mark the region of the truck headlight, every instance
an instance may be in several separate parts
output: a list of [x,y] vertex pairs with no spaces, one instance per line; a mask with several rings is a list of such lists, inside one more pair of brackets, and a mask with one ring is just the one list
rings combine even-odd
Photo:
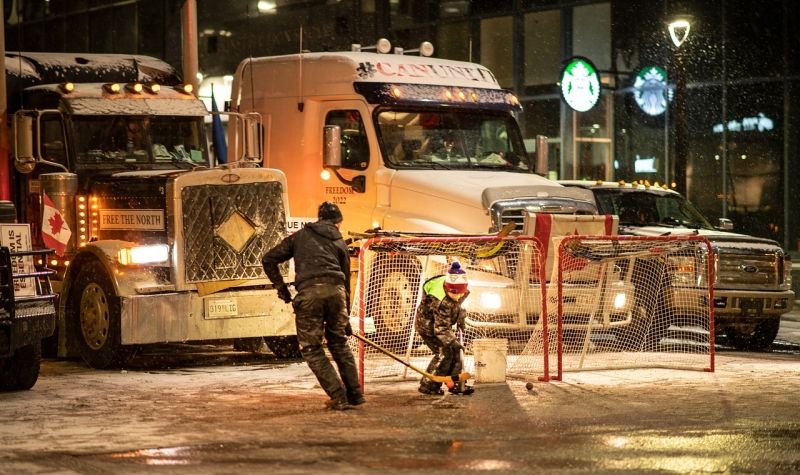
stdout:
[[626,293],[622,292],[615,294],[614,301],[614,308],[618,310],[625,308],[626,302],[627,300]]
[[489,291],[481,293],[480,298],[482,307],[488,310],[496,310],[500,308],[502,304],[502,300],[500,295],[493,291]]
[[157,264],[166,263],[169,257],[169,247],[165,244],[138,246],[120,249],[117,254],[117,259],[120,264],[125,265]]

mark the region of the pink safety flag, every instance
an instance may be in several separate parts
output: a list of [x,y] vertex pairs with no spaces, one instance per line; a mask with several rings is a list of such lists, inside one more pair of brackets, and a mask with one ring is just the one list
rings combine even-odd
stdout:
[[43,194],[42,231],[42,236],[44,244],[48,247],[54,249],[55,253],[59,256],[63,255],[72,233],[59,210],[55,206],[51,199],[45,194]]

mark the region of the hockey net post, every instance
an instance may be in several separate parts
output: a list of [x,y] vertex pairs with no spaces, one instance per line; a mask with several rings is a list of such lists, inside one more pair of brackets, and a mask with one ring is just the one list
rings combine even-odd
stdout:
[[[359,272],[351,314],[351,325],[355,331],[366,336],[407,363],[425,368],[433,355],[414,330],[414,318],[423,294],[422,287],[429,278],[445,274],[453,261],[458,260],[467,272],[470,294],[463,306],[467,315],[463,335],[465,346],[464,371],[475,373],[472,341],[484,338],[504,338],[508,340],[508,355],[513,359],[535,333],[549,345],[548,336],[546,290],[541,241],[531,236],[426,236],[422,237],[377,237],[368,239],[361,247],[358,263]],[[351,342],[356,353],[362,386],[366,378],[374,381],[403,379],[418,376],[408,373],[408,368],[354,338]],[[540,360],[531,365],[539,379],[549,380],[550,354],[545,352],[531,357]]]

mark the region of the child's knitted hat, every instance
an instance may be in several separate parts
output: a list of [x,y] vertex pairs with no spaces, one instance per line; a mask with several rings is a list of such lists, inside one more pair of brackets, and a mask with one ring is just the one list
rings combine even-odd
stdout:
[[465,272],[458,261],[454,261],[445,277],[444,287],[446,291],[454,293],[462,293],[466,292],[468,284],[467,277]]

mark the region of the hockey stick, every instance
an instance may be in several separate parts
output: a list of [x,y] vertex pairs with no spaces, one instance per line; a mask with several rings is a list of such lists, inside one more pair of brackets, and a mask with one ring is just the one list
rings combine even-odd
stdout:
[[405,361],[398,356],[380,346],[371,340],[363,336],[356,333],[351,333],[354,337],[369,345],[400,363],[424,376],[434,382],[443,383],[453,383],[462,380],[466,380],[471,378],[471,374],[464,372],[460,373],[457,377],[433,375]]
[[[492,257],[498,253],[501,250],[505,243],[501,241],[496,244],[485,247],[476,251],[476,257],[483,259],[487,259]],[[516,226],[516,222],[510,222],[505,224],[502,229],[496,234],[496,237],[501,239],[507,236],[514,230]]]

